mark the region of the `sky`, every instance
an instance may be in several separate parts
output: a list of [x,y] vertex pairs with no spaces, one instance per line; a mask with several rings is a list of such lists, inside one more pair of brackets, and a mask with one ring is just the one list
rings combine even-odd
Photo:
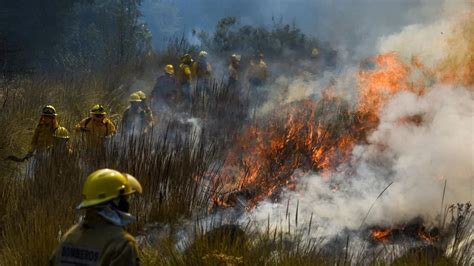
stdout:
[[143,18],[151,30],[154,37],[154,46],[158,48],[163,47],[166,40],[173,36],[191,36],[192,29],[213,31],[216,23],[221,17],[232,16],[237,17],[242,25],[249,24],[270,26],[281,19],[287,23],[295,23],[305,33],[354,53],[368,54],[375,49],[376,42],[379,38],[399,31],[405,26],[413,24],[426,24],[430,23],[442,14],[444,6],[442,0],[258,0],[159,0],[145,0],[142,5]]

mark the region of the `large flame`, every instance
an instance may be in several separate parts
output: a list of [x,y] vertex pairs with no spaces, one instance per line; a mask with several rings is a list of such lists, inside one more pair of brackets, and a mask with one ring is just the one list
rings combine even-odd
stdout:
[[[427,71],[421,63],[414,56],[410,65],[403,63],[395,52],[376,56],[366,61],[376,65],[373,69],[359,71],[358,79],[359,99],[357,108],[359,112],[367,117],[367,126],[374,127],[378,125],[379,119],[379,112],[386,102],[394,95],[403,91],[410,91],[420,94],[424,92],[424,80],[423,75],[427,75]],[[412,75],[416,69],[421,70],[422,75],[419,79],[414,81]]]
[[[276,192],[283,188],[293,189],[299,172],[318,171],[324,175],[334,170],[343,162],[348,161],[352,149],[357,139],[357,133],[346,103],[338,97],[327,94],[320,100],[305,100],[282,108],[287,114],[283,118],[279,115],[270,117],[263,125],[249,127],[238,141],[236,147],[230,153],[227,159],[224,174],[218,179],[224,182],[225,192],[215,198],[215,203],[222,206],[232,206],[231,202],[235,203],[236,193],[244,196],[248,200],[247,207],[252,208],[260,201],[268,197],[274,196]],[[222,199],[222,194],[227,194],[226,199]]]
[[[439,82],[470,86],[474,85],[474,61],[472,56],[462,56],[453,51],[438,66],[427,67],[414,55],[409,62],[402,61],[396,52],[378,55],[365,61],[357,76],[358,102],[355,108],[350,108],[348,103],[329,89],[323,92],[320,100],[308,99],[288,105],[280,106],[278,112],[264,118],[262,123],[251,126],[246,129],[229,154],[217,184],[224,189],[214,195],[214,204],[221,206],[235,206],[240,196],[244,196],[246,206],[252,208],[260,201],[269,197],[274,197],[283,189],[294,189],[299,174],[315,170],[329,182],[329,173],[337,171],[339,166],[349,161],[353,148],[356,143],[365,141],[365,135],[378,126],[380,111],[391,97],[401,92],[410,92],[420,95],[424,93],[427,87]],[[463,28],[459,30],[468,40],[463,47],[463,51],[474,56],[474,41],[474,33]],[[400,119],[400,123],[413,123],[418,126],[422,121],[422,116],[414,116]],[[469,19],[469,29],[474,28],[474,19]],[[376,233],[385,235],[385,231]]]

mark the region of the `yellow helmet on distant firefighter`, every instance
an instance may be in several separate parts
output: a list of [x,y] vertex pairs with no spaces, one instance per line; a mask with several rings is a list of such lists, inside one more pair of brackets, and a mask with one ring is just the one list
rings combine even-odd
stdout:
[[129,97],[129,102],[140,102],[142,101],[138,93],[134,92],[136,93],[132,93]]
[[147,99],[147,97],[145,93],[143,91],[139,90],[140,91],[135,92],[140,98],[142,101]]
[[54,138],[67,139],[69,139],[70,138],[69,131],[64,127],[59,126],[54,132],[53,135]]
[[54,106],[50,105],[47,105],[43,107],[42,111],[42,115],[45,116],[57,116],[56,110]]
[[169,64],[165,66],[164,69],[165,73],[170,74],[170,75],[174,74],[174,69],[173,65]]
[[102,204],[115,199],[121,196],[130,195],[137,192],[141,194],[143,190],[141,185],[136,178],[129,174],[106,168],[105,169],[101,169],[94,172],[89,175],[86,180],[83,187],[83,200],[77,208],[78,209],[82,209]]
[[104,106],[100,104],[97,104],[95,105],[91,108],[90,113],[94,115],[105,115],[106,113]]
[[184,63],[192,63],[193,61],[193,60],[190,54],[184,54],[181,58],[181,62]]
[[319,50],[317,48],[313,48],[311,54],[311,56],[312,58],[316,58],[319,54]]

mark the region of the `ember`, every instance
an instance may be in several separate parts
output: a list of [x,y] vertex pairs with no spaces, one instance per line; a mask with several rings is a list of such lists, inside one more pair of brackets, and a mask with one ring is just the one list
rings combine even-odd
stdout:
[[385,241],[391,236],[392,230],[390,229],[373,229],[372,232],[371,236],[374,240],[381,241]]
[[416,221],[404,225],[398,226],[391,228],[381,228],[377,227],[372,229],[370,235],[371,239],[377,243],[391,243],[396,242],[402,240],[410,239],[418,241],[431,242],[436,242],[439,238],[439,233],[437,228],[433,228],[429,232],[419,219],[416,219]]

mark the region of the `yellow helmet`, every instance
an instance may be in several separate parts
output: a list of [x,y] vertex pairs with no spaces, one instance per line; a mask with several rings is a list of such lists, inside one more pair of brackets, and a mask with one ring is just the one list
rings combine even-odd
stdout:
[[93,106],[90,111],[91,114],[103,115],[107,114],[106,113],[104,106],[99,104],[97,104]]
[[184,54],[181,58],[182,63],[188,63],[193,62],[193,60],[190,54]]
[[128,174],[106,168],[104,169],[97,170],[89,175],[86,180],[83,187],[83,200],[77,208],[80,209],[95,206],[117,198],[122,195],[129,195],[137,192],[141,194],[142,192],[142,186],[136,178]]
[[141,91],[134,92],[139,96],[140,100],[146,100],[146,98],[147,98],[145,93],[144,92],[140,90]]
[[139,93],[132,93],[129,97],[129,102],[141,102],[141,99],[139,95],[137,94]]
[[164,70],[166,73],[171,75],[174,74],[174,69],[173,65],[169,64],[165,66],[164,69]]
[[43,107],[42,111],[42,115],[45,116],[55,116],[57,115],[55,107],[54,107],[51,105],[47,105]]
[[312,58],[316,58],[318,56],[319,52],[320,51],[316,48],[314,48],[313,47],[312,52],[311,54]]
[[58,138],[65,139],[70,139],[69,132],[65,127],[58,127],[54,132],[53,137]]

